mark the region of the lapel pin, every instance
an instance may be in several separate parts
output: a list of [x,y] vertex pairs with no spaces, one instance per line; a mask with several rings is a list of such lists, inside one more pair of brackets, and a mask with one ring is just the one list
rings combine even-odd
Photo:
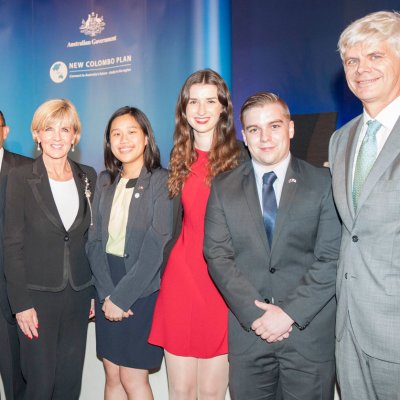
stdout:
[[292,178],[291,177],[288,181],[288,183],[296,183],[297,182],[296,179]]
[[135,193],[134,197],[136,198],[136,199],[140,197],[140,193]]
[[142,185],[138,187],[138,190],[143,190],[144,188]]

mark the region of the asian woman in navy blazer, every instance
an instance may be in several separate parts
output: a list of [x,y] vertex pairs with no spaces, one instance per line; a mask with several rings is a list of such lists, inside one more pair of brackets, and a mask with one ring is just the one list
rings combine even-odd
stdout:
[[43,103],[35,112],[31,126],[33,138],[42,154],[31,164],[18,166],[10,171],[7,182],[5,209],[4,242],[4,262],[8,296],[12,311],[17,317],[22,371],[27,383],[25,399],[34,400],[74,400],[79,398],[86,342],[86,337],[92,292],[92,273],[84,250],[91,218],[91,195],[96,182],[96,174],[93,168],[76,163],[69,158],[68,154],[79,141],[81,128],[79,117],[72,103],[63,99],[54,99]]
[[167,184],[167,171],[161,168],[159,152],[150,123],[145,114],[137,108],[121,107],[111,117],[106,128],[104,153],[106,170],[99,175],[94,202],[94,225],[90,228],[87,251],[94,276],[94,281],[97,292],[96,307],[96,331],[97,353],[103,360],[106,376],[105,399],[136,399],[145,400],[154,398],[148,380],[149,370],[160,368],[163,355],[163,349],[147,342],[152,320],[155,303],[160,285],[160,269],[163,259],[164,246],[171,237],[172,225],[172,203],[168,197]]

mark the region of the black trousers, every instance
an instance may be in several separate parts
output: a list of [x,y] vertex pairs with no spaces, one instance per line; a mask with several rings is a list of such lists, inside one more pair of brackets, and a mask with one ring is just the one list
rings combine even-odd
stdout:
[[90,302],[94,289],[89,288],[76,292],[68,285],[63,291],[55,293],[51,292],[31,291],[31,297],[38,316],[39,324],[39,338],[30,340],[19,329],[22,371],[27,383],[25,400],[74,400],[79,398],[85,353]]
[[0,310],[0,371],[4,389],[6,400],[22,400],[23,398],[25,387],[25,382],[22,375],[20,361],[20,356],[19,341],[16,324],[12,324],[7,321]]

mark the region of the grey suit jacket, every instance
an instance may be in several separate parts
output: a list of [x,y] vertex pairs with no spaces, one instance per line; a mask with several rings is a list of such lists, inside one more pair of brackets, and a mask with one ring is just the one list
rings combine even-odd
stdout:
[[362,127],[362,116],[358,116],[333,134],[330,143],[329,160],[332,173],[334,199],[343,223],[343,235],[338,266],[337,287],[338,308],[337,315],[337,339],[341,340],[348,315],[360,346],[368,355],[387,361],[400,362],[400,341],[398,337],[400,330],[400,120],[398,120],[373,166],[366,180],[358,202],[357,212],[354,212],[352,201],[352,172],[357,141]]
[[150,173],[143,167],[135,187],[129,209],[129,215],[126,231],[125,254],[124,258],[127,274],[115,287],[112,281],[106,254],[106,247],[108,239],[108,228],[112,204],[119,177],[111,184],[108,172],[102,172],[98,180],[94,201],[94,225],[90,228],[87,246],[87,251],[94,277],[94,282],[101,302],[109,295],[111,300],[126,312],[138,299],[147,296],[159,289],[160,285],[160,268],[162,263],[164,247],[170,238],[172,230],[172,201],[168,199],[167,180],[168,172],[163,169],[158,169]]
[[270,249],[266,235],[251,161],[246,162],[231,172],[222,174],[214,179],[206,212],[204,250],[210,274],[227,302],[231,312],[229,319],[229,352],[235,354],[243,353],[257,340],[261,340],[250,328],[253,321],[262,315],[263,311],[255,306],[254,300],[273,299],[297,324],[287,340],[292,341],[301,354],[311,360],[320,361],[334,360],[334,333],[336,302],[334,297],[337,259],[340,239],[340,225],[331,194],[331,182],[328,170],[314,167],[307,163],[292,157],[285,179],[278,211],[272,245]]
[[[3,161],[0,170],[0,250],[3,246],[3,235],[4,215],[5,197],[8,173],[13,168],[19,165],[28,164],[32,163],[33,160],[27,157],[12,153],[4,149]],[[15,324],[15,319],[12,314],[8,299],[4,272],[3,249],[0,254],[0,305],[1,311],[8,322]]]

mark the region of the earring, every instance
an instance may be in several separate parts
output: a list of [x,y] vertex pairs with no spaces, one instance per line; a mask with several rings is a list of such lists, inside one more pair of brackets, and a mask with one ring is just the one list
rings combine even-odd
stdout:
[[74,152],[75,150],[75,142],[72,142],[71,152]]
[[37,151],[41,151],[40,142],[41,141],[37,141]]

